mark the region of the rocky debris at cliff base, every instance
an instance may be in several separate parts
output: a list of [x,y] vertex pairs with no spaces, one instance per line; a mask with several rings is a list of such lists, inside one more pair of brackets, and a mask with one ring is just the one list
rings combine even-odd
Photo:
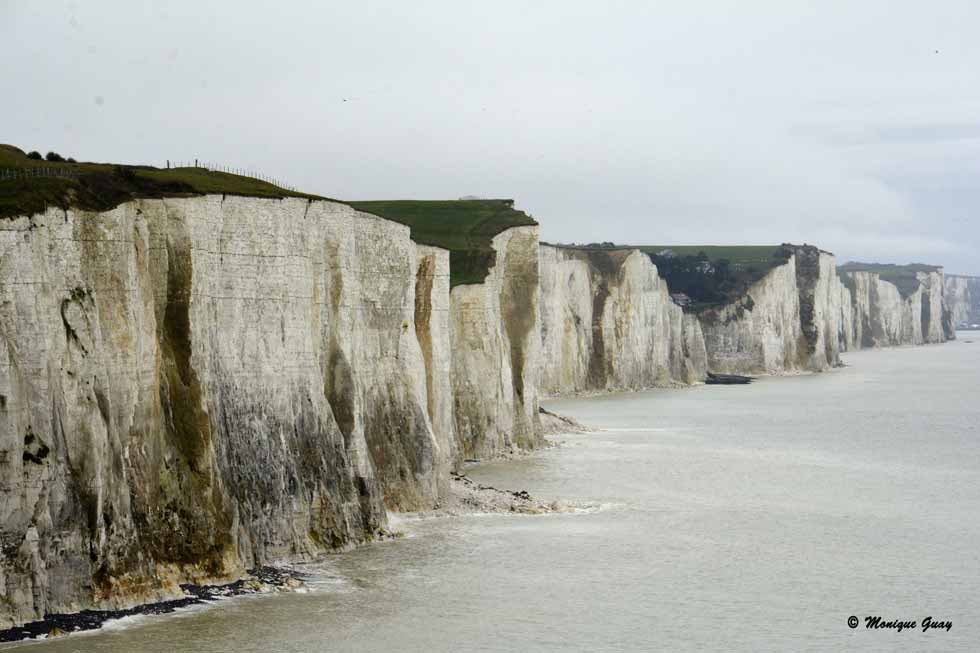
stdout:
[[[492,455],[485,459],[477,458],[467,458],[463,460],[462,469],[465,469],[491,461],[497,462],[519,460],[526,459],[534,456],[544,449],[559,446],[555,441],[543,440],[531,450],[511,444],[494,451]],[[543,436],[552,434],[538,431],[537,434]],[[569,433],[567,430],[560,433]]]
[[451,472],[450,494],[444,506],[436,512],[453,515],[469,513],[499,513],[542,514],[558,512],[572,512],[575,508],[558,501],[548,502],[534,499],[526,490],[514,491],[503,490],[493,487],[480,484],[462,474]]
[[551,435],[568,434],[585,433],[596,430],[590,428],[571,418],[557,414],[547,410],[543,407],[539,407],[540,434],[546,436]]
[[62,614],[49,614],[43,619],[0,631],[0,643],[41,638],[51,638],[100,628],[106,622],[131,616],[142,615],[169,614],[178,609],[240,595],[294,591],[304,586],[303,576],[293,569],[267,566],[249,570],[248,576],[228,584],[212,585],[181,584],[181,589],[185,592],[185,596],[175,599],[145,604],[121,610],[84,610],[76,613]]
[[749,384],[754,380],[754,377],[735,374],[715,374],[708,371],[705,384],[710,385],[722,385]]

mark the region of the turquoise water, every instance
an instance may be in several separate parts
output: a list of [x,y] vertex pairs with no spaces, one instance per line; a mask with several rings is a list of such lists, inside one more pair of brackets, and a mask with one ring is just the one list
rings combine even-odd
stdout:
[[[606,429],[598,433],[557,437],[558,446],[526,459],[477,466],[468,473],[484,484],[530,491],[536,497],[578,502],[585,508],[577,513],[536,516],[484,515],[396,521],[407,537],[328,558],[316,565],[309,593],[232,599],[175,615],[131,618],[99,632],[21,646],[31,651],[85,651],[576,650],[975,650],[980,637],[980,370],[980,344],[960,341],[943,345],[846,354],[847,367],[827,374],[762,380],[749,386],[711,386],[549,402],[548,408]],[[921,621],[925,616],[952,621],[952,630],[866,630],[864,617]],[[851,614],[862,620],[857,630],[846,625]]]

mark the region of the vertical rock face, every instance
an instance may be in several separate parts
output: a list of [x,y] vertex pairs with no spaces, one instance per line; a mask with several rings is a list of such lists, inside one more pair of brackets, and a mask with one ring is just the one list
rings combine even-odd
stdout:
[[[446,471],[459,459],[454,429],[451,367],[452,363],[450,311],[450,267],[448,251],[436,247],[417,245],[415,328],[424,362],[426,394],[426,409],[439,445],[439,472],[436,476],[443,484],[447,478]],[[439,486],[439,495],[445,489]]]
[[541,390],[544,395],[555,395],[594,391],[632,390],[676,383],[692,383],[704,379],[706,359],[700,325],[694,315],[687,315],[671,299],[667,286],[648,256],[638,250],[608,250],[582,249],[540,245],[541,331]]
[[495,261],[483,283],[458,285],[450,291],[453,409],[458,450],[464,458],[483,458],[498,455],[514,447],[529,448],[537,445],[539,348],[538,313],[538,227],[529,226],[508,229],[494,237],[492,244],[495,254]]
[[767,275],[751,286],[745,295],[730,305],[701,312],[701,319],[708,359],[708,369],[715,373],[778,374],[796,371],[822,371],[838,364],[842,338],[843,294],[839,286],[833,256],[810,246],[796,246],[787,262],[772,269]]
[[841,273],[842,282],[848,291],[851,307],[851,319],[850,330],[846,335],[846,345],[848,349],[944,342],[955,337],[950,311],[944,298],[945,286],[942,270],[932,272],[916,272],[918,285],[914,291],[904,295],[894,283],[882,280],[877,272],[849,271]]
[[415,246],[406,228],[334,202],[210,197],[132,201],[104,214],[57,210],[5,222],[0,241],[0,628],[55,612],[152,599],[176,590],[177,583],[233,575],[250,566],[370,539],[385,523],[385,507],[423,507],[438,500],[454,450],[450,415],[448,261],[446,251]]
[[950,311],[950,318],[954,328],[968,327],[975,324],[980,324],[980,277],[976,277],[956,275],[945,275],[945,295]]

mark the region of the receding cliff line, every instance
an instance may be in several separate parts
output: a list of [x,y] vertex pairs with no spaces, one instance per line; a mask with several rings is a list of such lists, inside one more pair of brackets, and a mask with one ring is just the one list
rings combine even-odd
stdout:
[[782,245],[774,266],[729,303],[704,306],[689,305],[686,313],[671,301],[667,286],[645,253],[631,248],[584,248],[541,245],[541,282],[542,393],[552,395],[640,388],[702,381],[707,372],[727,374],[777,374],[826,370],[840,364],[840,352],[861,347],[940,342],[953,337],[950,312],[944,301],[942,271],[931,266],[915,266],[914,274],[900,267],[904,290],[870,272],[838,272],[833,255],[813,246]]

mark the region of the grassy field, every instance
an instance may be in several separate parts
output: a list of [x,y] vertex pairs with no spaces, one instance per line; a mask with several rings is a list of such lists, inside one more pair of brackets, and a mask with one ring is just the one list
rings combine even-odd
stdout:
[[838,272],[869,272],[878,273],[880,278],[893,284],[898,288],[902,297],[907,297],[916,291],[921,285],[916,276],[919,272],[933,272],[939,270],[940,266],[921,264],[908,264],[904,265],[872,263],[850,262],[838,266]]
[[414,200],[360,201],[348,203],[356,209],[410,226],[413,240],[419,243],[441,247],[450,250],[451,286],[482,282],[494,260],[494,253],[491,247],[492,238],[508,228],[537,224],[529,215],[514,209],[512,200],[498,199],[481,200],[418,201]]
[[40,161],[28,158],[24,152],[13,146],[0,144],[0,169],[38,169],[53,168],[72,171],[76,176],[72,178],[54,178],[6,179],[0,180],[0,218],[39,213],[52,206],[63,208],[74,207],[82,209],[104,211],[136,197],[165,197],[222,194],[272,198],[299,197],[321,199],[317,196],[286,190],[254,178],[192,167],[164,169],[147,166],[122,166],[114,164],[82,162],[78,163]]

